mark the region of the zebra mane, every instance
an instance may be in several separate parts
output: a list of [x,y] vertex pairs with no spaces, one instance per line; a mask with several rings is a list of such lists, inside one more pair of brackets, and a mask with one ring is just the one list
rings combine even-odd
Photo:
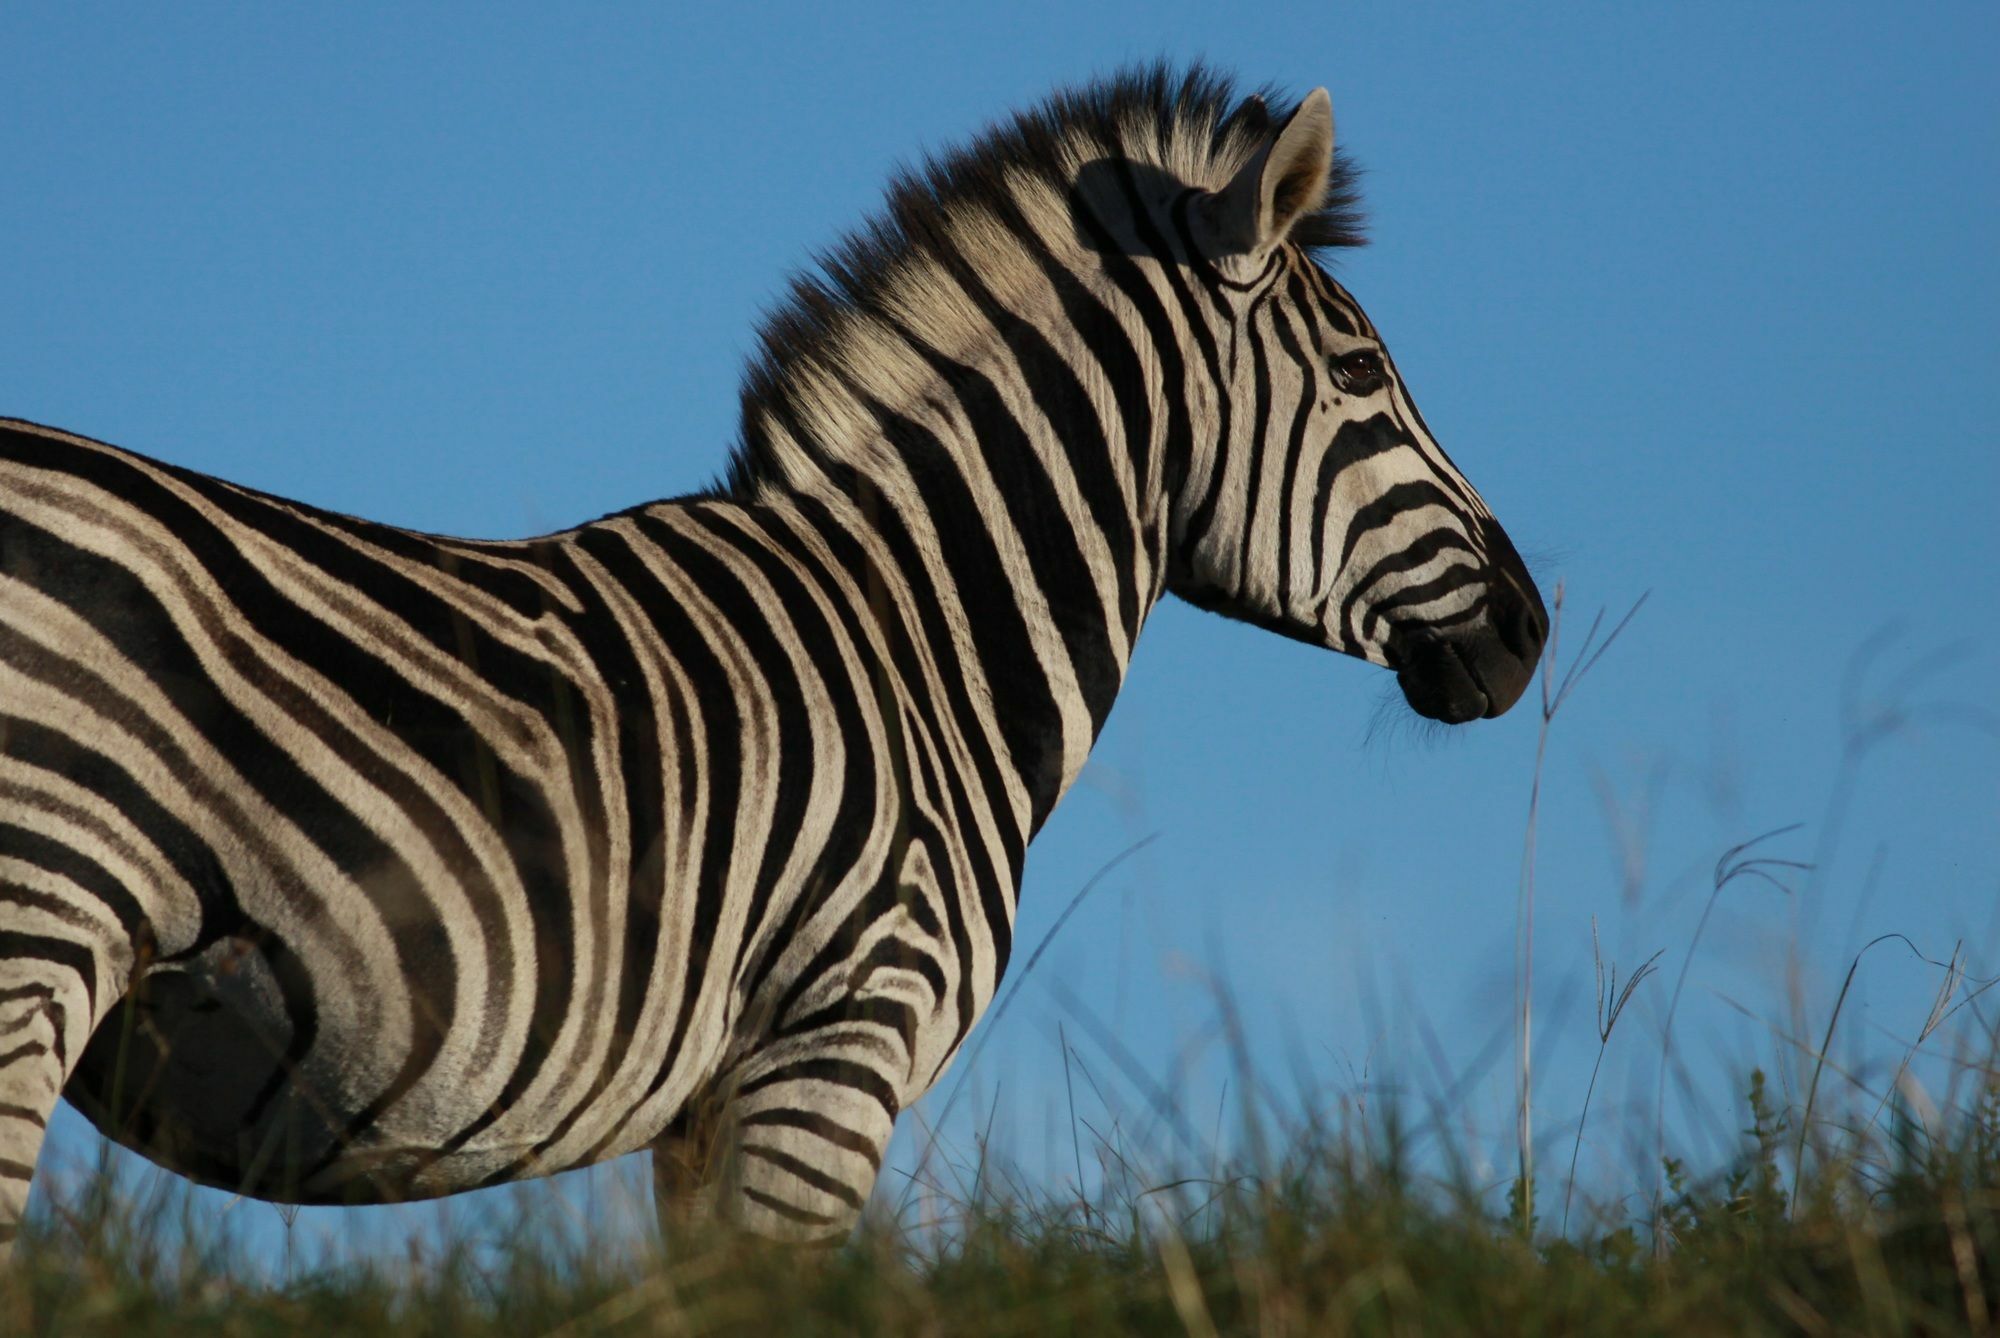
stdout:
[[[1294,101],[1271,89],[1240,99],[1229,78],[1198,64],[1179,70],[1161,63],[1127,70],[1087,86],[1067,88],[960,145],[898,171],[887,188],[884,208],[815,258],[816,268],[792,277],[788,297],[766,315],[742,391],[741,432],[717,494],[748,498],[762,481],[784,474],[768,425],[822,422],[852,405],[851,373],[858,363],[878,365],[883,357],[879,318],[890,314],[907,327],[912,321],[912,293],[925,290],[920,276],[989,250],[967,241],[999,240],[1009,250],[1002,218],[1021,215],[1024,199],[1066,203],[1085,165],[1111,156],[1162,171],[1188,185],[1219,190],[1280,126]],[[1356,167],[1337,151],[1321,204],[1293,226],[1290,241],[1313,252],[1364,244]],[[993,281],[973,258],[982,284]]]

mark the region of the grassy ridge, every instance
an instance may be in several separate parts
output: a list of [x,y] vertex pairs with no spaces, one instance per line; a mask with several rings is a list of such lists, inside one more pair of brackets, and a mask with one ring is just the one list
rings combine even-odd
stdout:
[[[1880,935],[1855,954],[1823,1030],[1808,1038],[1798,997],[1767,1066],[1786,1078],[1780,1100],[1760,1070],[1711,1065],[1697,1085],[1711,1093],[1732,1073],[1742,1102],[1704,1170],[1642,1151],[1623,1185],[1579,1187],[1573,1175],[1589,1121],[1614,1122],[1664,1150],[1670,1065],[1684,1093],[1697,1083],[1673,1038],[1675,1012],[1716,902],[1733,882],[1784,883],[1814,866],[1765,853],[1771,833],[1725,851],[1666,1001],[1653,1114],[1591,1110],[1604,1057],[1625,1007],[1657,967],[1658,952],[1622,981],[1593,947],[1598,1050],[1575,1129],[1554,1140],[1530,1118],[1536,806],[1531,802],[1523,865],[1516,983],[1518,1162],[1512,1189],[1478,1180],[1483,1151],[1455,1123],[1459,1096],[1431,1096],[1427,1123],[1357,1098],[1286,1129],[1266,1127],[1272,1111],[1321,1109],[1317,1096],[1245,1105],[1235,1159],[1127,1145],[1115,1118],[1108,1138],[1091,1128],[1089,1198],[1080,1139],[1069,1187],[945,1150],[910,1175],[924,1192],[908,1213],[882,1211],[882,1194],[854,1240],[819,1255],[718,1239],[658,1241],[613,1205],[571,1204],[541,1181],[483,1222],[410,1238],[403,1257],[318,1250],[297,1266],[289,1226],[282,1268],[178,1178],[120,1174],[108,1154],[83,1176],[43,1175],[13,1267],[0,1272],[0,1334],[287,1334],[1028,1334],[1867,1334],[2000,1332],[2000,1031],[1980,1005],[1997,980],[1970,974],[1962,945],[1936,962],[1899,934]],[[1829,1052],[1862,959],[1893,940],[1943,974],[1928,1017],[1886,1081],[1839,1069]],[[1557,634],[1544,663],[1534,794],[1558,710],[1632,615],[1600,641],[1593,621],[1566,672],[1556,673]],[[1859,760],[1909,715],[1894,703],[1849,729],[1824,829],[1837,832]],[[1233,1005],[1221,997],[1240,1086],[1257,1087]],[[1949,1072],[1943,1092],[1927,1093],[1911,1068],[1927,1045],[1926,1073]],[[1010,980],[989,1029],[1042,955],[1039,948]],[[1062,1040],[1065,1085],[1077,1051]]]
[[1656,1204],[1646,1190],[1628,1207],[1595,1203],[1582,1218],[1606,1224],[1567,1237],[1541,1229],[1524,1236],[1512,1209],[1497,1212],[1474,1189],[1417,1175],[1394,1120],[1367,1130],[1299,1131],[1271,1169],[1149,1185],[1114,1179],[1095,1203],[1035,1194],[956,1204],[925,1227],[873,1223],[846,1247],[818,1256],[710,1241],[663,1252],[633,1238],[604,1239],[576,1219],[538,1213],[400,1261],[323,1265],[286,1283],[263,1276],[239,1243],[194,1212],[175,1181],[137,1198],[104,1175],[68,1186],[26,1239],[17,1269],[0,1284],[0,1323],[10,1332],[115,1334],[364,1332],[412,1334],[934,1333],[938,1334],[1745,1333],[1991,1332],[2000,1290],[2000,1079],[1990,1069],[1947,1129],[1931,1131],[1898,1107],[1883,1131],[1860,1138],[1847,1122],[1821,1131],[1841,1151],[1813,1161],[1795,1196],[1788,1163],[1795,1136],[1788,1117],[1771,1109],[1761,1072],[1748,1077],[1741,1155],[1698,1183],[1669,1163]]

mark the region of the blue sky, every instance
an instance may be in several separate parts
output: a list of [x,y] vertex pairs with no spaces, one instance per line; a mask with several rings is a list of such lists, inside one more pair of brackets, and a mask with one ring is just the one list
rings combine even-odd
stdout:
[[[1989,5],[1319,6],[1100,5],[419,7],[7,6],[0,15],[10,74],[0,90],[0,408],[314,503],[439,532],[518,537],[703,484],[723,465],[744,351],[788,273],[865,216],[892,168],[1050,90],[1134,59],[1204,57],[1253,84],[1331,88],[1340,140],[1363,162],[1375,242],[1340,271],[1384,333],[1428,421],[1552,587],[1565,583],[1573,636],[1594,609],[1650,602],[1555,723],[1544,776],[1536,929],[1540,1117],[1564,1160],[1591,1053],[1589,920],[1621,963],[1667,952],[1613,1048],[1612,1102],[1584,1163],[1614,1185],[1631,1182],[1632,1101],[1649,1110],[1662,1012],[1723,848],[1793,821],[1774,851],[1823,865],[1792,898],[1740,884],[1725,893],[1691,969],[1674,1036],[1712,1103],[1734,1067],[1779,1052],[1798,1021],[1817,1035],[1856,948],[1892,929],[1941,959],[1962,939],[1975,974],[2000,974],[2000,737],[1988,687],[1999,667],[2000,262],[1991,227],[2000,210],[2000,11]],[[1160,833],[1081,906],[983,1048],[952,1121],[993,1105],[1003,1148],[1059,1175],[1071,1149],[1044,1145],[1062,1082],[1059,1022],[1115,1107],[1144,1108],[1081,1021],[1095,1016],[1155,1075],[1187,1061],[1189,1098],[1212,1104],[1220,1077],[1207,972],[1227,976],[1262,1068],[1286,1086],[1296,1057],[1325,1087],[1441,1091],[1440,1073],[1472,1078],[1453,1115],[1499,1162],[1510,1127],[1508,1063],[1478,1064],[1512,1002],[1519,860],[1538,724],[1530,708],[1440,739],[1403,726],[1384,673],[1170,604],[1155,617],[1092,765],[1030,855],[1018,965],[1094,871],[1142,835]],[[1863,964],[1836,1049],[1879,1079],[1923,1020],[1938,975],[1896,949]],[[1737,1121],[1675,1097],[1675,1146],[1699,1161]],[[1843,771],[1843,723],[1895,706],[1909,721]],[[362,1213],[326,1230],[350,1235],[401,1219]]]

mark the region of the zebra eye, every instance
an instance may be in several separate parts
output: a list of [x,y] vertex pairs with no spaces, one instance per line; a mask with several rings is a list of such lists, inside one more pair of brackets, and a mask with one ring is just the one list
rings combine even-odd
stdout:
[[1346,354],[1334,360],[1333,367],[1336,379],[1345,390],[1352,394],[1365,396],[1380,388],[1386,377],[1379,352],[1363,348]]

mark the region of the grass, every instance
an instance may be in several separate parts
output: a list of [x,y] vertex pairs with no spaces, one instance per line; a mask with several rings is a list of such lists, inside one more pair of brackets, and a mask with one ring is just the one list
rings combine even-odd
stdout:
[[410,1334],[935,1333],[939,1334],[1808,1333],[1991,1332],[2000,1270],[2000,1075],[1988,1068],[1975,1094],[1944,1124],[1892,1097],[1888,1119],[1873,1128],[1842,1125],[1839,1154],[1813,1161],[1790,1200],[1792,1124],[1760,1070],[1745,1077],[1740,1146],[1729,1163],[1699,1181],[1670,1160],[1657,1209],[1596,1202],[1577,1234],[1521,1233],[1511,1207],[1495,1213],[1477,1187],[1423,1174],[1411,1135],[1394,1116],[1289,1130],[1277,1165],[1167,1180],[1112,1173],[1095,1199],[986,1190],[926,1223],[871,1221],[848,1246],[814,1257],[733,1242],[662,1253],[636,1238],[602,1239],[584,1222],[540,1212],[402,1260],[323,1265],[288,1282],[265,1277],[172,1180],[137,1198],[118,1190],[110,1173],[74,1182],[39,1220],[0,1296],[0,1321],[10,1331],[107,1334],[364,1332]]
[[[1823,876],[1860,762],[1896,722],[1857,716],[1812,861],[1781,858],[1769,833],[1722,852],[1679,964],[1666,972],[1657,951],[1622,978],[1592,938],[1597,1050],[1574,1128],[1535,1119],[1528,1000],[1533,996],[1535,831],[1548,729],[1576,684],[1623,627],[1598,642],[1594,624],[1567,673],[1546,675],[1520,879],[1511,1175],[1489,1173],[1457,1106],[1476,1075],[1459,1075],[1420,1104],[1360,1075],[1340,1099],[1274,1099],[1251,1065],[1243,1020],[1225,988],[1214,992],[1240,1112],[1234,1128],[1179,1104],[1059,980],[1042,980],[1070,1022],[1058,1029],[1068,1147],[1045,1160],[1066,1170],[1036,1178],[991,1153],[992,1114],[969,1150],[933,1138],[904,1185],[888,1184],[851,1242],[811,1255],[734,1240],[657,1242],[632,1213],[579,1209],[545,1184],[526,1187],[487,1217],[410,1238],[401,1254],[320,1249],[295,1258],[289,1218],[282,1261],[171,1175],[122,1173],[108,1154],[78,1174],[44,1175],[14,1266],[0,1274],[0,1334],[757,1334],[1381,1334],[1994,1333],[2000,1322],[2000,1037],[1962,944],[1940,961],[1894,933],[1871,940],[1850,961],[1827,1018],[1808,1026],[1800,992],[1759,1062],[1709,1066],[1698,1086],[1739,1095],[1703,1165],[1669,1153],[1666,1091],[1696,1085],[1674,1029],[1690,969],[1726,891],[1764,886],[1797,901],[1796,883]],[[1865,1072],[1834,1057],[1858,971],[1876,950],[1913,953],[1940,981],[1927,1017],[1898,1059]],[[1593,1112],[1599,1073],[1635,997],[1660,1007],[1653,1096]],[[1580,1150],[1610,1120],[1633,1152],[1620,1180],[1578,1182]],[[1071,1035],[1081,1033],[1145,1102],[1141,1120],[1122,1120]],[[1040,959],[1046,940],[1012,976],[982,1035],[989,1033]],[[1568,1165],[1560,1179],[1536,1177],[1536,1145]],[[941,1126],[965,1089],[963,1074],[935,1119]],[[1060,929],[1109,866],[1062,911]],[[1548,1219],[1541,1195],[1560,1193],[1560,1214]],[[1949,1078],[1926,1090],[1916,1073]]]

